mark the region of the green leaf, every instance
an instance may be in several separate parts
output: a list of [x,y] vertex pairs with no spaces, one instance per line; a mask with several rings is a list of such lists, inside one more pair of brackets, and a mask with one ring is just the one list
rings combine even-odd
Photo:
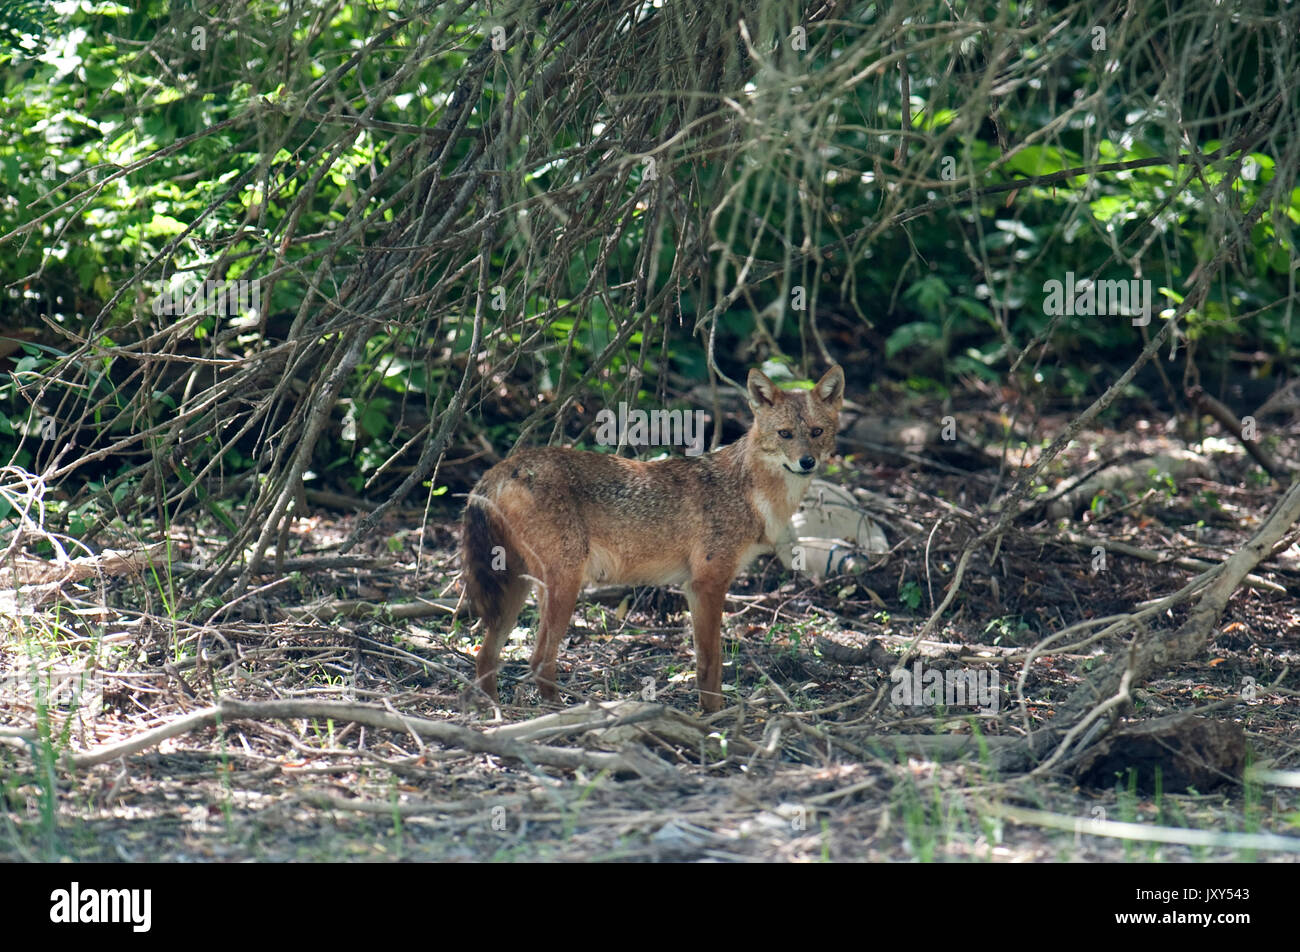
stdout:
[[891,358],[900,352],[918,344],[926,344],[933,343],[939,340],[941,336],[941,330],[937,325],[927,322],[913,322],[900,326],[887,338],[885,346],[886,357]]
[[112,87],[119,77],[118,72],[110,68],[94,64],[85,64],[83,69],[86,85],[93,89],[103,90]]

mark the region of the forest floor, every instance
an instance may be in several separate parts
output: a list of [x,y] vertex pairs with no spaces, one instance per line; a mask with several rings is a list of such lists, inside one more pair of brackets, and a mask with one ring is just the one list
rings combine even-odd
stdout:
[[[857,453],[840,459],[829,480],[869,491],[862,504],[887,534],[889,551],[859,560],[858,571],[823,579],[789,571],[764,556],[732,588],[725,621],[726,710],[710,718],[699,714],[684,597],[670,590],[607,591],[582,599],[559,657],[564,706],[546,707],[527,678],[534,610],[531,601],[504,656],[501,709],[463,711],[460,694],[472,671],[476,633],[457,611],[457,502],[429,512],[399,512],[346,560],[333,552],[358,518],[318,505],[295,525],[291,563],[256,580],[253,594],[229,605],[195,598],[211,538],[196,526],[170,526],[174,563],[138,573],[65,581],[37,612],[9,591],[0,662],[0,860],[195,861],[459,860],[632,861],[1125,861],[1290,860],[1300,854],[1300,790],[1270,783],[1258,768],[1294,772],[1300,759],[1300,550],[1293,535],[1232,599],[1206,655],[1133,689],[1128,722],[1190,712],[1244,731],[1249,769],[1201,789],[1151,788],[1134,773],[1081,783],[1068,766],[1032,777],[999,771],[995,743],[1051,721],[1056,707],[1102,657],[1125,651],[1129,636],[1030,649],[1065,626],[1122,612],[1183,587],[1205,564],[1219,563],[1248,539],[1280,492],[1228,441],[1184,439],[1132,422],[1082,433],[1064,455],[1047,497],[1107,458],[1117,478],[1062,497],[972,561],[957,598],[932,637],[917,644],[922,665],[974,672],[997,689],[984,707],[900,706],[890,671],[948,587],[963,546],[989,522],[979,511],[995,487],[998,460],[974,473]],[[936,762],[894,737],[975,735],[975,754]],[[282,704],[247,716],[201,716],[218,699]],[[73,768],[68,760],[144,736],[144,749]],[[1185,602],[1148,622],[1153,629],[1177,626],[1189,610]],[[344,716],[357,703],[374,713],[368,725]],[[961,424],[972,432],[988,422],[973,411]],[[465,746],[486,735],[490,752]],[[173,736],[147,736],[176,724]]]

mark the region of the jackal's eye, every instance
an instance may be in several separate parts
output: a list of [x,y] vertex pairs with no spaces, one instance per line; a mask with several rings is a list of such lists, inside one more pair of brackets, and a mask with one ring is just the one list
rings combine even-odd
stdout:
[[782,429],[778,431],[779,436],[783,439],[791,439],[793,435],[792,431],[788,429]]
[[819,427],[815,427],[811,429],[810,434],[813,438],[819,437],[823,432],[823,428]]

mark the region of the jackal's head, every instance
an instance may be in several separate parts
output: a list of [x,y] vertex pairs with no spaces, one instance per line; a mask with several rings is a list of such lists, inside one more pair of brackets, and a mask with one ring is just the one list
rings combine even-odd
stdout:
[[761,458],[774,465],[779,465],[794,476],[811,477],[833,448],[844,388],[844,375],[840,366],[834,364],[810,391],[783,391],[758,369],[751,370],[746,384],[755,419],[750,432],[751,445]]

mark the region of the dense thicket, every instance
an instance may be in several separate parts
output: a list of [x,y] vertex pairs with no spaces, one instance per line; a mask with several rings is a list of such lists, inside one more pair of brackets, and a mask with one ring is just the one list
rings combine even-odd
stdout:
[[[52,524],[88,538],[111,522],[137,528],[197,512],[256,565],[315,481],[344,481],[373,499],[446,491],[438,460],[482,436],[503,453],[517,438],[582,440],[589,399],[665,399],[763,360],[789,363],[798,375],[834,356],[859,388],[889,377],[921,391],[996,381],[1031,399],[1092,400],[1159,340],[1176,361],[1137,383],[1176,403],[1184,382],[1291,373],[1296,255],[1298,11],[1268,3],[963,3],[769,2],[245,3],[195,9],[162,3],[84,5],[61,20],[36,3],[4,4],[0,236],[0,456],[42,480]],[[1149,281],[1154,297],[1149,324],[1130,313],[1053,309],[1046,282]]]

